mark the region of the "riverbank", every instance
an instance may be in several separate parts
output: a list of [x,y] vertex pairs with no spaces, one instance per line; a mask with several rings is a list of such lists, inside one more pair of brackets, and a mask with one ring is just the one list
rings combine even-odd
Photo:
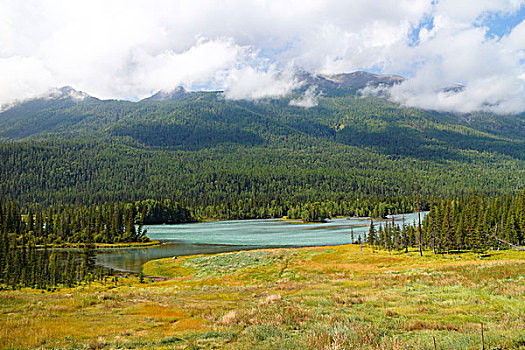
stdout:
[[438,348],[456,349],[482,348],[481,323],[486,348],[515,349],[525,346],[525,336],[522,331],[525,326],[525,253],[512,251],[491,252],[481,260],[477,254],[433,255],[427,251],[422,258],[416,251],[392,254],[364,247],[362,255],[357,245],[344,245],[287,249],[268,249],[211,255],[188,256],[151,261],[144,266],[144,275],[168,277],[168,281],[140,284],[138,277],[122,278],[102,284],[95,283],[72,289],[63,289],[52,293],[29,290],[0,292],[0,348],[144,348],[148,349],[179,348],[274,349],[277,343],[281,349],[330,349],[341,348],[364,349],[434,349],[434,339]]

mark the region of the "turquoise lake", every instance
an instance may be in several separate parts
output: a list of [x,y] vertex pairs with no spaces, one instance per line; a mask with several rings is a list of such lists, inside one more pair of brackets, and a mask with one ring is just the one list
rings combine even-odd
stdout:
[[[351,244],[351,233],[353,229],[355,240],[369,231],[370,218],[337,218],[324,223],[305,224],[298,222],[275,219],[218,221],[171,225],[153,225],[147,226],[147,235],[150,239],[163,241],[163,244],[147,248],[136,248],[112,250],[101,250],[97,257],[97,264],[119,270],[125,271],[138,272],[143,264],[150,260],[183,255],[206,254],[272,247],[291,247]],[[418,222],[418,213],[394,215],[394,222],[400,225],[404,223],[408,226]],[[374,220],[377,229],[388,220]],[[427,212],[421,212],[422,221]]]

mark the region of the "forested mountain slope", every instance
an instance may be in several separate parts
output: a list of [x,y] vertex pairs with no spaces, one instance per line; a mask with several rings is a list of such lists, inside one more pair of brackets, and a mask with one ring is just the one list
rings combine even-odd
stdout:
[[[364,97],[355,92],[362,74],[351,77],[315,78],[322,95],[317,97],[318,105],[309,109],[290,105],[290,100],[301,98],[301,90],[286,98],[255,101],[229,101],[219,92],[189,92],[179,88],[172,93],[160,93],[139,102],[99,100],[70,89],[63,89],[51,96],[22,103],[0,114],[1,195],[22,201],[53,202],[97,202],[109,200],[138,200],[146,198],[170,198],[195,206],[237,205],[241,202],[259,206],[269,205],[271,201],[297,203],[346,199],[413,196],[415,188],[423,197],[470,193],[473,186],[481,193],[514,193],[525,187],[525,115],[495,115],[484,113],[461,115],[405,108],[380,97]],[[375,76],[376,84],[395,84],[400,78],[390,80]]]

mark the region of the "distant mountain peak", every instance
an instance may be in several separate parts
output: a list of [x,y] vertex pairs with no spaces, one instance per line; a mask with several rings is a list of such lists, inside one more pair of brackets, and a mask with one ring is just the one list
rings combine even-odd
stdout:
[[464,91],[466,87],[465,85],[457,83],[456,83],[446,87],[441,90],[444,93],[452,94],[456,94]]
[[311,86],[316,86],[322,95],[328,97],[341,96],[347,94],[355,94],[360,90],[369,87],[390,87],[403,82],[406,79],[397,75],[383,75],[375,74],[363,71],[357,71],[349,73],[329,74],[312,74],[302,71],[298,73],[299,78],[304,82],[302,89],[305,90]]
[[27,104],[37,103],[44,102],[48,103],[54,101],[63,101],[78,102],[83,101],[87,99],[91,100],[95,100],[97,99],[82,91],[79,91],[70,86],[64,86],[59,88],[53,88],[42,94],[34,97],[20,100],[16,100],[9,103],[0,105],[0,114],[10,109]]
[[167,100],[168,101],[172,101],[179,100],[192,94],[193,92],[186,90],[183,86],[179,86],[170,91],[162,91],[162,90],[157,92],[151,96],[142,100],[143,101],[163,101]]
[[75,89],[70,86],[64,86],[60,88],[54,88],[50,90],[41,97],[47,99],[65,99],[70,98],[74,100],[81,101],[87,98],[93,98],[89,94]]
[[358,89],[366,87],[371,85],[375,86],[383,84],[391,86],[400,83],[405,80],[403,77],[395,75],[383,75],[375,74],[363,71],[356,71],[351,73],[345,73],[330,75],[319,75],[320,78],[327,80],[340,86],[345,88]]

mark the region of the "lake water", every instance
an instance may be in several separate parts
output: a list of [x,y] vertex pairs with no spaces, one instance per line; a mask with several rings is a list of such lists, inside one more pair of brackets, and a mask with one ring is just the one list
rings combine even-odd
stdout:
[[[147,248],[136,248],[112,250],[103,250],[97,256],[97,264],[118,270],[138,272],[143,264],[150,260],[183,255],[206,254],[272,247],[291,247],[347,244],[351,242],[351,232],[353,228],[355,240],[369,231],[370,218],[337,218],[325,223],[304,224],[297,222],[274,219],[262,220],[246,220],[218,221],[171,225],[151,225],[147,227],[147,235],[150,239],[163,241],[163,244]],[[394,221],[398,224],[413,225],[417,220],[417,212],[403,215],[394,215]],[[377,230],[380,224],[384,224],[387,220],[374,220]],[[422,221],[427,212],[421,212]]]

